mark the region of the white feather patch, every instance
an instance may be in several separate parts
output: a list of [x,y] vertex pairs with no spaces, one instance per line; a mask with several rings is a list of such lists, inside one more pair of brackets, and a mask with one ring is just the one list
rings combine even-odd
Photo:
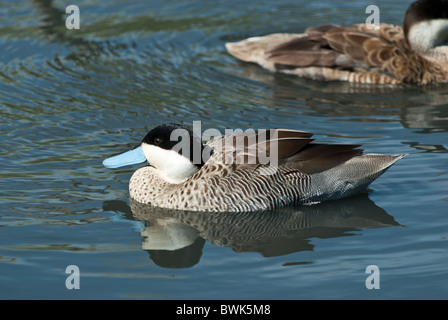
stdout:
[[178,184],[184,181],[190,177],[196,172],[198,171],[198,167],[193,164],[189,159],[172,150],[168,150],[152,145],[142,143],[142,149],[145,156],[151,166],[155,167],[161,178],[169,183]]
[[434,19],[420,22],[412,26],[408,34],[408,39],[413,49],[418,52],[427,52],[427,51],[435,48],[435,47],[448,44],[448,19]]

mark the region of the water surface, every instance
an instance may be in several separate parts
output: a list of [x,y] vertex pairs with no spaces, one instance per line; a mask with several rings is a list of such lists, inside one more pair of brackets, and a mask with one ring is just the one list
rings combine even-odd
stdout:
[[[226,53],[223,43],[274,32],[300,32],[309,26],[327,23],[358,23],[365,22],[367,1],[252,1],[159,1],[77,1],[81,14],[81,29],[67,31],[64,1],[3,1],[0,7],[0,130],[3,140],[0,150],[0,299],[7,299],[313,299],[448,299],[447,243],[448,229],[448,86],[376,86],[318,82],[269,73],[256,66],[240,63]],[[191,123],[200,120],[203,128],[287,128],[311,131],[320,142],[362,144],[367,152],[391,154],[409,153],[371,186],[370,192],[350,199],[314,206],[291,208],[254,215],[177,213],[139,207],[128,201],[128,180],[138,166],[113,170],[102,167],[102,159],[137,145],[150,128],[165,122]],[[393,3],[378,0],[382,22],[400,24],[409,1],[398,0]],[[380,290],[368,290],[365,285],[367,265],[377,265],[381,272]],[[80,290],[68,290],[65,285],[67,265],[78,265],[81,276]]]

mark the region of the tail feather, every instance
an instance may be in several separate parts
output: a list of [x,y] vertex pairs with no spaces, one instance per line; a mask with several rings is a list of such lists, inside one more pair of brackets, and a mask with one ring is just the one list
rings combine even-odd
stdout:
[[312,185],[318,186],[310,198],[308,202],[318,202],[328,200],[333,200],[348,197],[364,190],[376,179],[380,176],[391,166],[400,159],[407,155],[406,154],[394,155],[368,154],[358,156],[354,157],[340,165],[323,172],[317,173],[312,175]]

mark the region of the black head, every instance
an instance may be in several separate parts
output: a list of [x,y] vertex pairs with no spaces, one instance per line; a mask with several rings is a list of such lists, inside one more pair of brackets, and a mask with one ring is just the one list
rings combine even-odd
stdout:
[[174,123],[169,123],[167,124],[163,124],[156,127],[149,131],[147,135],[143,138],[142,143],[153,145],[166,150],[173,150],[177,152],[181,155],[189,159],[192,163],[198,167],[201,167],[208,159],[203,159],[203,152],[205,148],[200,139],[197,135],[196,136],[190,128]]

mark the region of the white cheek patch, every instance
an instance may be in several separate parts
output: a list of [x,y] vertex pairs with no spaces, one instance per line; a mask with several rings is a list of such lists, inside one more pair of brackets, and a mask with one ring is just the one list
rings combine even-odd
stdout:
[[409,41],[412,45],[413,49],[419,52],[424,52],[434,48],[438,46],[445,45],[448,41],[448,19],[435,19],[421,22],[411,27],[408,36]]
[[177,184],[183,182],[199,170],[191,161],[177,152],[172,150],[168,150],[152,145],[142,143],[142,149],[145,156],[151,166],[155,167],[162,178],[169,183]]

